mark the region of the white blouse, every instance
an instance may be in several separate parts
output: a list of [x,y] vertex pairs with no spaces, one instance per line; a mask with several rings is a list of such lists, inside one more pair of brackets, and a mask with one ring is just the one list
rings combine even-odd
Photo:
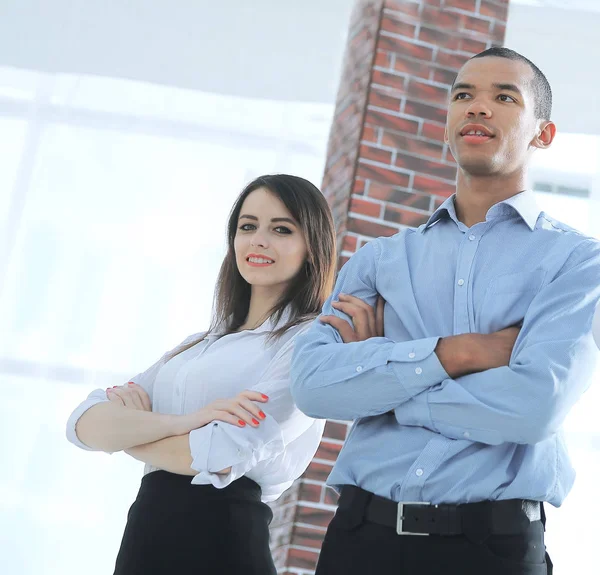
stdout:
[[[259,406],[267,416],[256,429],[251,426],[239,427],[218,420],[191,432],[189,442],[193,462],[191,467],[198,472],[190,481],[195,484],[211,484],[221,489],[244,474],[262,487],[262,501],[274,501],[304,472],[318,448],[325,422],[308,417],[297,409],[290,394],[290,367],[295,337],[310,327],[310,322],[292,328],[279,338],[267,342],[267,336],[289,318],[285,313],[278,325],[269,319],[257,329],[238,332],[222,336],[217,331],[185,351],[177,353],[187,344],[202,337],[201,333],[190,336],[147,370],[130,379],[146,390],[152,403],[152,411],[167,414],[185,414],[196,411],[218,399],[231,398],[248,388],[266,394],[270,401]],[[94,390],[72,413],[67,423],[67,438],[81,449],[92,450],[76,436],[76,423],[86,410],[100,402],[108,401],[105,390]],[[220,475],[215,472],[232,467],[230,474]],[[147,464],[144,474],[157,469]]]

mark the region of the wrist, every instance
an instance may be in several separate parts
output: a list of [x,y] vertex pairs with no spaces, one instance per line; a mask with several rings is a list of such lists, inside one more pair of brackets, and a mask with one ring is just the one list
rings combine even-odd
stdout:
[[170,430],[170,436],[178,436],[187,434],[194,430],[205,426],[209,422],[203,408],[201,410],[191,413],[183,415],[174,415],[166,416],[170,418],[167,424]]
[[163,414],[163,423],[165,431],[165,437],[179,436],[189,432],[189,424],[187,415]]
[[475,348],[474,334],[461,334],[440,339],[436,347],[435,351],[438,358],[445,370],[451,378],[456,378],[477,371],[476,365],[477,355]]

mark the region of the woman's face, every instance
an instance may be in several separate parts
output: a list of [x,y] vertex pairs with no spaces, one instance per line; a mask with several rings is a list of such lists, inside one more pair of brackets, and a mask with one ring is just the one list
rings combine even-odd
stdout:
[[267,288],[269,292],[275,291],[281,294],[301,269],[307,259],[307,248],[305,238],[299,226],[281,200],[267,189],[261,187],[250,193],[243,202],[238,220],[234,244],[237,267],[243,278],[254,287]]

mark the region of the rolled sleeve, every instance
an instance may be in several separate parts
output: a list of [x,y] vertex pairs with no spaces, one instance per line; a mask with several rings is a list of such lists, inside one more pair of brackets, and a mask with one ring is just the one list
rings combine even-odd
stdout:
[[[210,483],[217,487],[224,487],[240,477],[257,465],[261,461],[275,457],[284,451],[285,447],[283,436],[280,427],[272,417],[268,416],[256,429],[248,426],[241,428],[222,422],[214,422],[204,427],[191,432],[189,441],[192,458],[191,468],[199,473],[193,478],[192,483],[197,484],[203,484]],[[227,474],[218,474],[218,472],[231,466],[231,471]]]
[[90,393],[87,399],[82,402],[72,413],[67,421],[66,430],[66,435],[69,442],[84,450],[91,451],[101,451],[85,445],[78,437],[76,431],[76,424],[86,411],[97,404],[109,401],[105,390],[97,389]]

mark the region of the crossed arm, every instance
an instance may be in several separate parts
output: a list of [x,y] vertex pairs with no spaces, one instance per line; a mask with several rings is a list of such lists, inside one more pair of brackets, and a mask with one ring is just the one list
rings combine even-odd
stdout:
[[[152,412],[150,399],[145,389],[131,382],[122,386],[106,389],[107,402],[100,403],[87,410],[77,423],[77,435],[86,446],[106,451],[123,451],[138,460],[173,473],[193,476],[199,473],[191,467],[193,459],[190,447],[190,432],[218,420],[240,427],[258,427],[266,415],[257,404],[268,402],[268,396],[255,391],[245,391],[234,398],[216,401],[195,413],[184,415],[166,415]],[[228,467],[213,472],[225,476],[232,469]]]
[[[520,329],[512,328],[491,334],[465,334],[451,337],[395,343],[371,327],[376,324],[376,249],[375,245],[361,257],[353,256],[341,272],[333,295],[324,306],[325,318],[299,339],[292,368],[292,390],[300,409],[318,418],[355,419],[393,411],[399,424],[425,427],[453,439],[467,439],[493,445],[505,442],[535,444],[555,434],[569,411],[588,386],[597,354],[591,333],[591,324],[600,296],[600,254],[596,244],[584,243],[571,256],[559,275],[534,298]],[[340,297],[341,293],[357,295],[359,300]]]

